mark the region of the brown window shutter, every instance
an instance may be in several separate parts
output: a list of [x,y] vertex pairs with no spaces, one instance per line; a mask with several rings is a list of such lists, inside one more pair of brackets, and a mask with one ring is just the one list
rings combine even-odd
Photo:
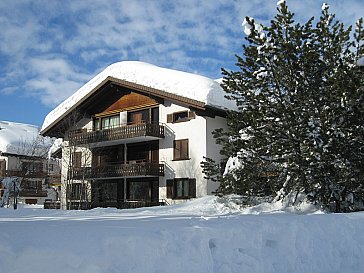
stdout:
[[173,198],[173,194],[174,190],[173,192],[174,180],[172,179],[168,179],[166,180],[167,188],[167,198]]
[[167,114],[167,123],[172,123],[173,121],[173,114]]
[[189,159],[189,146],[188,144],[189,140],[187,139],[183,139],[181,140],[174,140],[174,150],[173,159],[176,160],[184,160]]
[[196,180],[195,178],[191,178],[190,180],[189,178],[189,195],[191,198],[195,198],[196,196]]
[[174,146],[173,153],[173,158],[174,160],[178,160],[180,157],[180,151],[179,142],[178,140],[174,140],[173,143],[173,148]]
[[188,139],[184,139],[186,140],[182,140],[181,143],[181,157],[185,159],[188,159],[189,158],[189,154]]
[[6,168],[6,161],[4,160],[0,160],[0,177],[4,177],[5,176]]
[[196,115],[194,111],[189,111],[188,116],[189,119],[195,119]]

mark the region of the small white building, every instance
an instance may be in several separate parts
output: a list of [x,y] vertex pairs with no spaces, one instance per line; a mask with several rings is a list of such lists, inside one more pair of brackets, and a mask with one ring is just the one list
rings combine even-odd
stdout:
[[[39,127],[27,124],[4,121],[0,121],[0,182],[6,177],[17,177],[19,182],[19,193],[18,202],[29,204],[43,204],[47,200],[55,201],[57,197],[57,188],[60,183],[60,166],[57,160],[52,159],[48,159],[48,149],[52,143],[51,139],[39,136]],[[0,183],[0,200],[5,189],[3,183]],[[9,189],[11,193],[15,190]]]
[[62,207],[72,209],[113,206],[123,208],[176,203],[190,198],[204,196],[217,190],[218,184],[205,179],[200,164],[206,156],[218,162],[224,160],[220,154],[220,147],[216,145],[212,133],[214,129],[226,127],[226,110],[236,105],[224,97],[224,92],[217,81],[201,76],[164,68],[140,62],[125,61],[113,64],[97,75],[46,116],[41,132],[43,136],[63,138],[62,153]]

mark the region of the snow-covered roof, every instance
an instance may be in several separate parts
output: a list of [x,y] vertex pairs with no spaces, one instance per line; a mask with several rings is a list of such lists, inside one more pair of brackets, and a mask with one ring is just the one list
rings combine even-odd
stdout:
[[68,113],[86,97],[96,90],[103,81],[110,77],[123,80],[143,86],[152,88],[183,97],[199,101],[207,105],[221,109],[235,109],[236,107],[234,102],[225,98],[225,94],[219,83],[210,78],[190,73],[164,68],[138,61],[123,61],[111,65],[93,78],[47,115],[44,121],[41,131],[42,132],[48,129],[61,118]]
[[20,123],[5,121],[0,121],[0,152],[20,155],[37,156],[43,156],[46,148],[51,144],[52,140],[48,138],[41,137],[39,134],[39,127],[32,125]]

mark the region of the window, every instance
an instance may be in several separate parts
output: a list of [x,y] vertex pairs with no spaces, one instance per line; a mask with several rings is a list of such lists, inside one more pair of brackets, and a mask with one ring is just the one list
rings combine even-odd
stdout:
[[95,118],[94,121],[93,126],[94,124],[94,130],[100,130],[100,119],[99,118]]
[[82,152],[75,152],[73,153],[72,162],[72,167],[76,169],[79,168],[81,168],[82,160]]
[[189,154],[188,139],[184,139],[180,140],[174,140],[174,151],[173,160],[188,160],[189,158]]
[[176,112],[167,115],[167,123],[175,123],[188,121],[195,118],[195,112],[193,111],[182,111],[180,112]]
[[94,130],[99,130],[112,128],[119,127],[120,125],[120,116],[119,114],[117,115],[110,116],[99,118],[95,118],[93,121],[93,126]]
[[175,178],[177,179],[173,179],[167,180],[167,198],[178,199],[185,199],[192,198],[196,197],[196,179],[192,178]]
[[69,189],[68,195],[69,193],[69,199],[76,200],[80,200],[84,198],[85,198],[86,190],[86,186],[80,183],[74,183],[70,185],[69,186],[68,185]]
[[189,180],[187,179],[179,179],[175,181],[175,187],[176,197],[178,198],[188,197],[189,195]]
[[102,118],[101,121],[101,129],[105,129],[118,127],[120,123],[120,114],[112,116]]

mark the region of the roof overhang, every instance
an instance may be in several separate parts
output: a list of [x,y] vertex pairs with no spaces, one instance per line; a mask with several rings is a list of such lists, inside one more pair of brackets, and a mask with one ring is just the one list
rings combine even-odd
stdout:
[[49,135],[52,136],[57,136],[53,133],[52,135],[51,131],[56,128],[59,123],[69,115],[76,109],[80,107],[84,102],[90,98],[95,94],[100,91],[101,92],[103,87],[108,84],[112,84],[130,89],[139,92],[143,94],[150,95],[161,98],[166,99],[201,110],[205,110],[207,105],[203,102],[175,94],[154,88],[138,84],[124,80],[119,79],[114,77],[109,76],[101,82],[89,92],[74,104],[61,115],[54,121],[45,128],[40,131],[40,135],[45,136]]

